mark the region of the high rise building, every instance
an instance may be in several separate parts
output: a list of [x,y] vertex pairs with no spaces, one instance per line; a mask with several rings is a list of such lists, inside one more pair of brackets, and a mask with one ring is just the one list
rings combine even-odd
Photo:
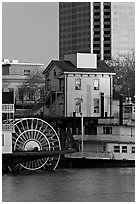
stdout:
[[62,60],[66,54],[73,54],[78,52],[87,53],[96,53],[99,60],[107,59],[111,59],[112,57],[116,57],[117,54],[121,54],[122,49],[122,54],[129,51],[134,48],[135,24],[134,20],[135,18],[134,3],[130,3],[126,2],[122,3],[116,2],[118,3],[106,2],[60,2],[59,5],[59,59]]
[[111,17],[112,19],[112,54],[113,58],[117,57],[117,54],[125,54],[129,53],[132,49],[135,49],[135,3],[133,2],[123,2],[125,3],[118,2],[120,3],[113,2],[111,7],[112,13]]

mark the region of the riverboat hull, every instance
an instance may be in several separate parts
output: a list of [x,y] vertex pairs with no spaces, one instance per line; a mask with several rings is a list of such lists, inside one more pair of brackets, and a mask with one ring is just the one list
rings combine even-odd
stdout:
[[97,159],[81,158],[65,158],[64,163],[67,167],[78,168],[96,168],[113,167],[135,167],[135,160],[119,160],[103,159]]

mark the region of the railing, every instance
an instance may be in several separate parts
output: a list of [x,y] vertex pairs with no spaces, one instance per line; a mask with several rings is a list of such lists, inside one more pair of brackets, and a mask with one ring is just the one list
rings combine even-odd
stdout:
[[2,124],[2,131],[12,131],[13,133],[14,129],[14,124]]
[[14,112],[14,104],[2,104],[2,112],[5,113]]
[[112,153],[108,152],[82,152],[84,153],[80,152],[75,152],[77,153],[65,154],[65,157],[70,158],[83,158],[81,157],[89,158],[92,159],[90,158],[95,159],[112,159]]
[[49,87],[50,88],[46,91],[52,91],[59,92],[63,92],[64,91],[64,87],[53,86]]
[[[135,136],[127,135],[84,135],[83,137],[83,141],[93,141],[108,142],[126,142],[131,143],[129,142],[134,143],[135,143]],[[74,135],[74,139],[76,140],[80,140],[81,142],[82,138],[82,135]]]

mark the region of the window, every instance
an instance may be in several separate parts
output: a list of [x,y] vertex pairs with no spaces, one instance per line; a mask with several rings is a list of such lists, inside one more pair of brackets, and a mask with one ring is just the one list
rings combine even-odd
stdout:
[[93,82],[94,90],[99,90],[99,79],[94,79]]
[[81,79],[77,78],[79,79],[75,79],[75,90],[81,90]]
[[75,101],[75,112],[77,113],[81,113],[81,105],[82,99],[80,98],[76,98]]
[[103,134],[112,134],[112,127],[108,126],[104,127],[103,128]]
[[116,153],[120,153],[120,146],[114,146],[114,152]]
[[46,84],[47,91],[49,91],[51,87],[51,80],[49,79],[47,79]]
[[127,153],[127,146],[122,146],[122,153]]
[[23,90],[19,88],[19,100],[21,100],[22,102],[23,98]]
[[132,107],[125,107],[124,110],[125,113],[132,113]]
[[94,100],[94,113],[99,113],[99,99],[97,98],[95,99]]
[[2,134],[2,146],[4,146],[4,134]]
[[30,75],[30,70],[24,70],[24,75]]
[[56,70],[54,68],[54,76],[56,76]]
[[135,153],[135,146],[132,146],[132,153]]

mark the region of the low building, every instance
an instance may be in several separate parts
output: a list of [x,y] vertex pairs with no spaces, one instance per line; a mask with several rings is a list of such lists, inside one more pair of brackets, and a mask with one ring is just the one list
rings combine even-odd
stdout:
[[52,60],[44,71],[43,73],[45,76],[46,87],[45,104],[46,104],[45,109],[48,112],[44,112],[52,116],[66,116],[64,117],[80,116],[82,112],[84,117],[112,117],[112,110],[113,88],[113,77],[115,74],[112,68],[111,68],[103,61],[97,61],[97,56],[94,54],[76,53],[78,54],[67,55],[64,57],[64,61],[58,61]]
[[45,64],[31,63],[22,63],[17,61],[19,60],[15,60],[9,61],[8,59],[4,59],[4,60],[2,63],[2,91],[5,92],[13,92],[14,94],[14,101],[16,105],[16,109],[20,109],[27,108],[27,106],[31,106],[29,105],[35,102],[34,101],[31,93],[27,92],[29,93],[27,95],[23,93],[23,89],[20,89],[21,84],[22,84],[28,80],[31,75],[35,75],[35,73],[39,71],[42,75],[43,68],[44,70],[43,65]]

